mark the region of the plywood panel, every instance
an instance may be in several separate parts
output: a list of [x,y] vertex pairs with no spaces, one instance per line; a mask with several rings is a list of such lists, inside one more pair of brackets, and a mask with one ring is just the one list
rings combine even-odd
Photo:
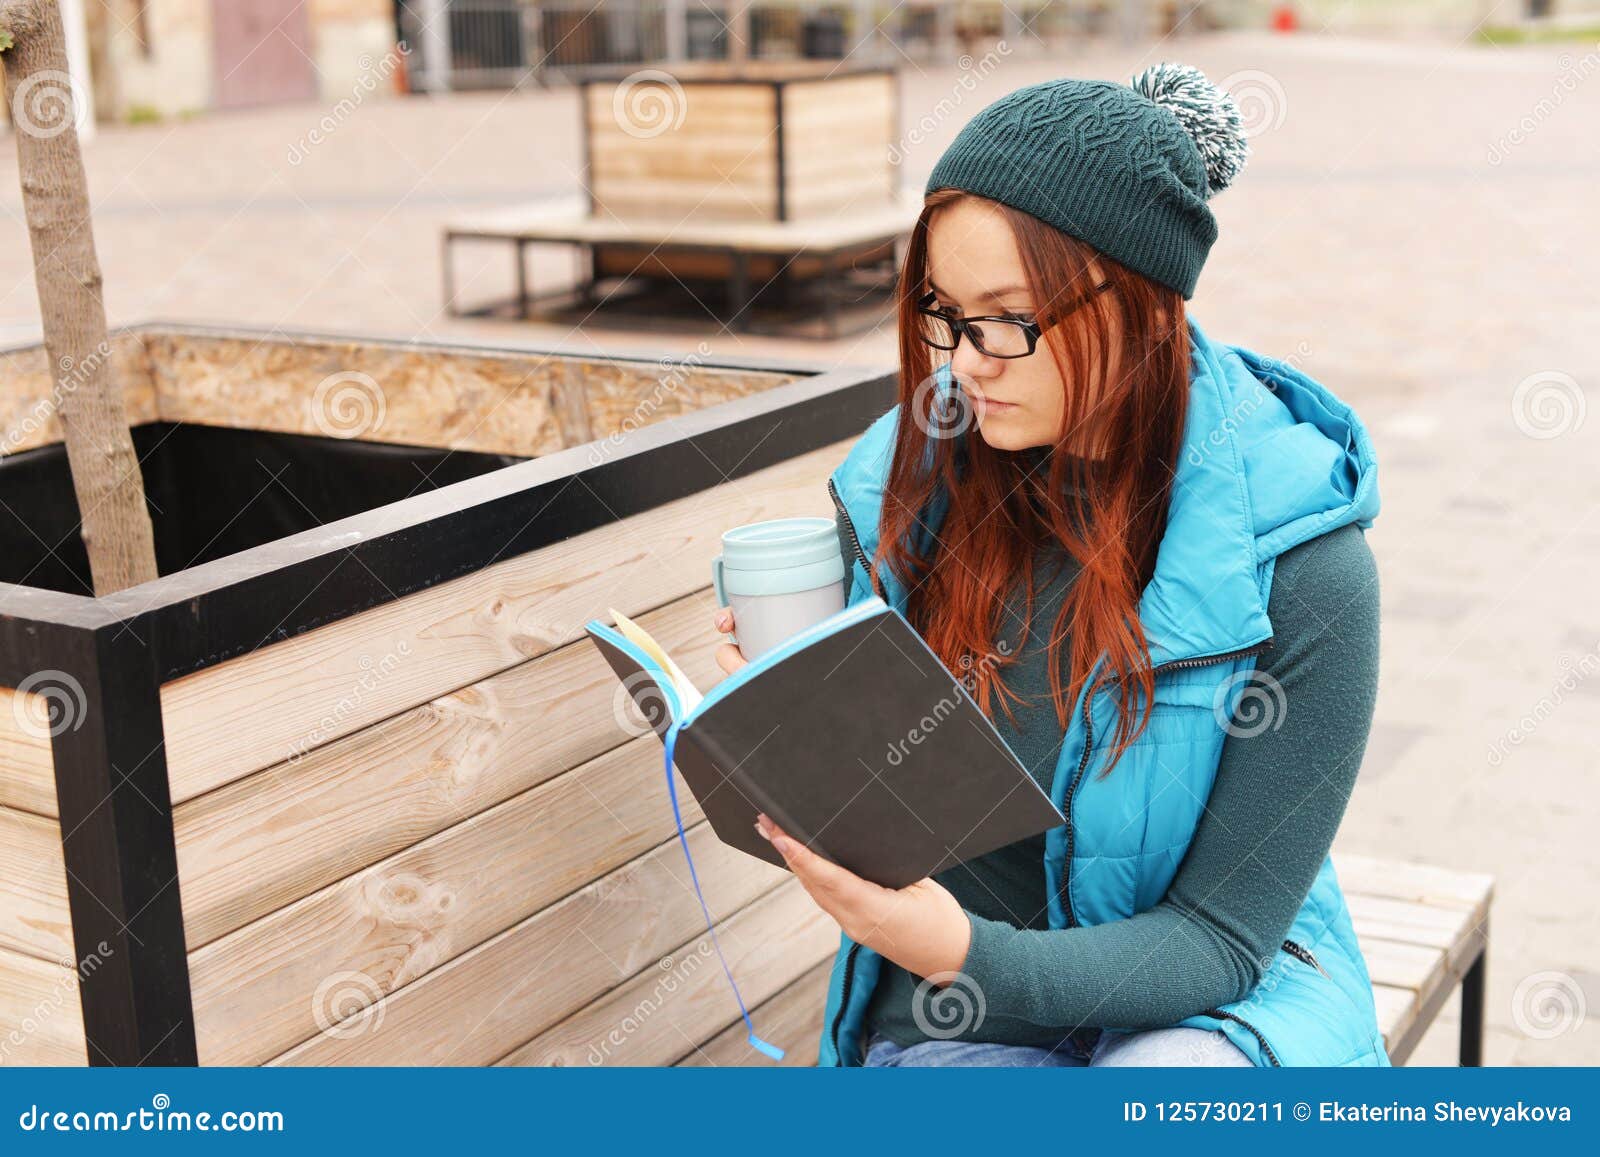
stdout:
[[634,615],[705,586],[722,529],[752,521],[804,514],[832,515],[824,481],[855,439],[847,439],[739,479],[445,583],[163,685],[161,695],[172,796],[179,803],[494,674],[580,637],[583,622],[608,605]]
[[[674,830],[669,808],[664,807],[660,740],[650,733],[189,954],[200,1061],[205,1064],[251,1064],[267,1060],[405,985],[665,840]],[[679,784],[686,820],[699,815],[685,786]]]
[[47,700],[35,693],[0,687],[0,805],[53,817],[58,815],[49,730],[50,715]]
[[[738,1015],[737,1004],[714,955],[699,953],[694,942],[681,946],[675,957],[703,956],[703,965],[675,977],[678,983],[669,988],[665,978],[646,971],[516,1050],[498,1063],[514,1065],[669,1065],[688,1049],[712,1038]],[[838,948],[838,927],[810,898],[796,881],[787,881],[718,927],[718,936],[747,1004],[768,1000]],[[773,1041],[785,1048],[800,1041]]]
[[[574,374],[586,382],[632,388],[660,377],[659,367],[634,361],[410,343],[386,343],[306,337],[264,342],[259,335],[225,336],[179,332],[152,332],[145,337],[159,393],[160,416],[167,420],[537,457],[565,445],[552,393]],[[691,366],[684,372],[692,382],[737,378],[753,390],[793,380],[792,374]]]
[[0,948],[0,1066],[79,1066],[87,1064],[87,1051],[78,991],[78,976],[70,963],[53,963]]
[[158,419],[157,397],[142,338],[137,334],[119,333],[108,335],[108,346],[92,368],[87,357],[80,367],[58,373],[43,343],[0,352],[0,437],[0,453],[9,454],[62,441],[59,414],[59,399],[64,385],[86,382],[88,369],[105,365],[120,390],[130,426]]
[[[671,971],[678,963],[666,955],[704,928],[703,915],[691,886],[681,848],[675,838],[649,852],[288,1052],[273,1064],[484,1065],[602,996],[608,989],[638,973]],[[719,921],[784,880],[786,872],[724,845],[703,822],[688,831],[688,840],[709,909]]]
[[[780,1042],[785,1051],[781,1067],[813,1067],[818,1059],[827,988],[832,964],[831,957],[812,969],[782,991],[752,1011],[752,1019],[763,1039]],[[750,1046],[746,1027],[741,1019],[676,1063],[686,1067],[725,1067],[770,1066],[773,1062]]]
[[[177,806],[175,831],[187,937],[191,950],[601,754],[629,738],[617,718],[620,684],[587,638],[312,751],[298,763],[277,765]],[[723,637],[710,626],[715,600],[707,588],[641,617],[640,622],[668,648],[695,684],[707,689],[723,676],[713,656]]]
[[53,962],[69,961],[75,958],[59,824],[51,819],[0,807],[0,945]]

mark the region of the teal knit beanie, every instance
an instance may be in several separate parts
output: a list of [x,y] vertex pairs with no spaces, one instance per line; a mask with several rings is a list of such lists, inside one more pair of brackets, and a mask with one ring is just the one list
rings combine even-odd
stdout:
[[963,128],[932,170],[924,193],[947,187],[963,190],[1015,207],[1085,242],[1116,261],[1190,298],[1218,229],[1206,200],[1229,185],[1250,154],[1239,111],[1232,98],[1193,67],[1166,62],[1145,70],[1126,84],[1065,78],[1021,88],[984,108]]

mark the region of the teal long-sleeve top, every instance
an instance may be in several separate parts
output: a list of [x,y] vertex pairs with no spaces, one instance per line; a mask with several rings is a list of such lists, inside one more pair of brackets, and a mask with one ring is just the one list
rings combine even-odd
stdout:
[[[1267,607],[1275,642],[1257,666],[1282,686],[1286,708],[1281,726],[1254,733],[1242,728],[1226,737],[1213,789],[1188,850],[1163,901],[1128,919],[1088,927],[1048,928],[1041,834],[950,868],[935,877],[959,900],[971,923],[971,945],[961,971],[984,998],[985,1016],[954,1038],[1052,1047],[1079,1029],[1167,1027],[1206,1009],[1245,997],[1261,975],[1259,961],[1276,953],[1331,846],[1362,761],[1375,701],[1378,666],[1378,587],[1375,561],[1359,527],[1346,526],[1291,549],[1279,557]],[[1048,692],[1046,642],[1076,567],[1060,548],[1046,547],[1036,556],[1032,628],[1015,664],[1000,669],[1007,684],[1027,699],[1013,722],[996,709],[995,725],[1047,792],[1063,738]],[[867,1013],[868,1028],[906,1047],[929,1038],[925,1023],[950,1040],[949,1026],[928,1008],[933,988],[886,960]],[[1008,642],[1014,647],[1027,611],[1020,588],[1009,599]]]

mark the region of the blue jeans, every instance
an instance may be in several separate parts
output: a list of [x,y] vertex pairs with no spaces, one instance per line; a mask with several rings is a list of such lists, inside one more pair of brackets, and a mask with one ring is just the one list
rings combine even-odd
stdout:
[[930,1040],[903,1047],[876,1032],[870,1037],[864,1065],[880,1067],[982,1067],[1225,1066],[1250,1067],[1253,1062],[1220,1032],[1184,1027],[1173,1027],[1125,1033],[1101,1032],[1091,1045],[1081,1033],[1068,1037],[1053,1049],[987,1042]]

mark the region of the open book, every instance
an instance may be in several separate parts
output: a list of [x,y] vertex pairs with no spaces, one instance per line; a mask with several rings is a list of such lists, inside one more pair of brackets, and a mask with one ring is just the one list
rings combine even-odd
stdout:
[[800,633],[702,693],[646,630],[612,610],[615,628],[592,619],[585,627],[649,724],[672,746],[672,759],[717,835],[727,844],[781,867],[783,859],[753,827],[758,811],[819,854],[878,884],[898,888],[983,853],[1064,823],[1064,819],[961,685],[899,613],[873,595]]

